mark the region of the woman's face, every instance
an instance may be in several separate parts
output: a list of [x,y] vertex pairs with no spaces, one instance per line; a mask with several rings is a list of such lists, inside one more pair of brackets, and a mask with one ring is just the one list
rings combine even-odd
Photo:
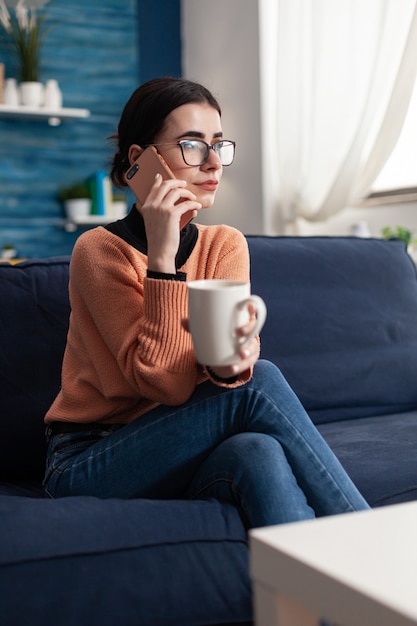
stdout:
[[223,166],[214,150],[209,150],[208,160],[201,166],[189,166],[184,162],[180,148],[177,144],[180,140],[189,139],[200,139],[211,145],[223,138],[220,116],[216,109],[206,103],[189,103],[176,108],[167,116],[163,130],[155,139],[154,143],[158,144],[157,148],[172,170],[176,178],[186,181],[188,189],[196,195],[197,201],[201,203],[203,208],[208,208],[212,206],[223,171]]

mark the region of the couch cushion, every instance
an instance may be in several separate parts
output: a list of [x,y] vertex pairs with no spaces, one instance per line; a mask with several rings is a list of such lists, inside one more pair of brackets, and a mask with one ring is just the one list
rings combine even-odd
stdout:
[[396,240],[364,239],[349,237],[248,237],[252,267],[252,290],[264,298],[270,311],[262,333],[262,357],[273,361],[279,366],[316,423],[411,410],[417,407],[417,287],[415,267],[402,242]]
[[69,315],[68,285],[69,257],[24,262],[18,265],[0,264],[0,461],[0,480],[34,478],[42,473],[45,460],[45,445],[43,417],[58,391],[60,383],[62,358],[65,345]]
[[72,497],[55,500],[30,499],[10,496],[0,497],[0,550],[0,623],[28,624],[39,626],[58,623],[62,626],[97,624],[101,626],[137,626],[202,625],[250,622],[252,613],[246,533],[235,508],[215,501],[197,501],[101,500],[90,497]]
[[336,454],[350,476],[371,506],[380,506],[415,500],[417,499],[417,455],[415,451],[417,438],[417,411],[392,415],[350,420],[346,420],[341,423],[326,423],[317,427]]

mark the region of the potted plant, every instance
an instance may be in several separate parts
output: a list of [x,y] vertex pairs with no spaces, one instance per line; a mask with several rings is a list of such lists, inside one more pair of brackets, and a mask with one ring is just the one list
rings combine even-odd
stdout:
[[70,185],[61,187],[58,193],[58,198],[63,204],[66,215],[68,219],[75,222],[81,218],[88,216],[91,212],[91,205],[92,203],[90,186],[84,182],[77,182]]
[[44,27],[45,15],[36,11],[46,0],[31,0],[29,4],[28,0],[18,0],[14,12],[8,10],[4,0],[0,0],[0,22],[8,36],[7,47],[16,59],[18,72],[18,78],[20,82],[20,91],[21,101],[23,105],[38,106],[42,104],[43,87],[39,80],[39,70],[41,46],[46,32]]
[[383,238],[388,239],[397,239],[401,240],[405,243],[407,247],[411,244],[415,242],[412,231],[404,227],[400,226],[392,227],[386,226],[381,230]]
[[16,249],[14,245],[9,243],[5,243],[7,244],[4,244],[1,250],[1,258],[5,260],[10,260],[15,258],[16,256]]
[[413,260],[417,266],[417,247],[416,249],[417,239],[413,237],[413,233],[410,229],[400,226],[393,227],[385,226],[381,231],[383,238],[388,239],[397,239],[403,241],[406,246],[408,253]]

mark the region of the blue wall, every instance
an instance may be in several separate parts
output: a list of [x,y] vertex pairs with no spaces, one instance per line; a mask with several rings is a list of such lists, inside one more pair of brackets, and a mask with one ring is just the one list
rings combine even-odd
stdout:
[[164,75],[181,76],[181,53],[180,0],[139,0],[138,5],[140,51],[139,61],[141,83],[155,77]]
[[[85,120],[67,120],[57,127],[51,127],[44,121],[24,121],[20,119],[0,119],[0,248],[6,243],[14,243],[20,257],[48,256],[69,254],[80,231],[68,233],[62,228],[63,210],[56,197],[59,186],[87,178],[98,169],[108,168],[114,145],[106,138],[115,132],[120,113],[126,100],[138,85],[152,76],[164,74],[180,75],[179,1],[167,0],[154,2],[133,0],[76,0],[51,0],[46,6],[48,23],[52,28],[48,31],[42,51],[41,78],[44,83],[49,78],[58,79],[64,98],[64,107],[88,108],[92,115]],[[0,61],[6,62],[6,77],[15,76],[12,61],[4,51],[0,34]],[[154,45],[161,35],[168,48]],[[156,37],[155,32],[157,13],[160,23]],[[144,58],[149,72],[145,71]]]

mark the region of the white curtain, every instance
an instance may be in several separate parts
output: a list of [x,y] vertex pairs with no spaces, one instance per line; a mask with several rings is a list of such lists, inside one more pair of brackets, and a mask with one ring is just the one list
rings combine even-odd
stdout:
[[324,220],[366,194],[396,143],[406,114],[417,72],[417,0],[285,0],[260,0],[261,59],[264,183],[269,195],[266,203],[265,232],[294,232],[298,217],[313,221]]

